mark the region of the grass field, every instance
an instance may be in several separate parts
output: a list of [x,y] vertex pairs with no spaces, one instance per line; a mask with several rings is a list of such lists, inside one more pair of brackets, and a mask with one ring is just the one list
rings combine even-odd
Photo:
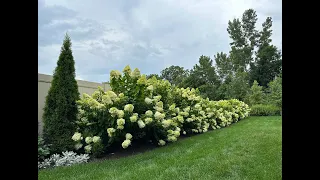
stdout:
[[215,179],[220,180],[224,179],[255,180],[278,180],[282,179],[282,121],[280,116],[271,116],[267,117],[250,117],[245,119],[226,128],[212,131],[199,135],[179,140],[175,143],[140,154],[128,157],[117,159],[111,159],[99,162],[94,162],[66,167],[60,167],[48,170],[41,170],[38,175],[39,179],[48,180],[93,180],[97,179],[114,180],[144,180],[165,179],[172,180],[181,179],[185,180],[198,179]]

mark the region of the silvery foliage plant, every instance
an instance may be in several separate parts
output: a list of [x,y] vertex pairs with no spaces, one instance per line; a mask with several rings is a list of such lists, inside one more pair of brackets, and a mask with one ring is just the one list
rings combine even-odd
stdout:
[[62,152],[62,156],[58,154],[54,154],[49,158],[46,159],[42,162],[38,162],[38,169],[44,169],[52,167],[65,166],[70,166],[74,164],[87,163],[89,159],[90,158],[88,154],[82,154],[78,155],[74,152],[70,151],[65,151],[67,152]]

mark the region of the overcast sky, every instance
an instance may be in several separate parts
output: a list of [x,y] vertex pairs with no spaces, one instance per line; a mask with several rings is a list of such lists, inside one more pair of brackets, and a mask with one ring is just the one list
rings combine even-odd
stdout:
[[147,74],[155,73],[159,74],[161,70],[172,65],[178,65],[189,69],[198,62],[199,55],[206,55],[213,57],[218,52],[229,52],[229,46],[230,40],[226,30],[228,21],[234,18],[241,18],[243,12],[247,9],[252,8],[257,11],[258,19],[257,29],[260,29],[263,21],[270,15],[273,19],[273,44],[282,49],[282,2],[278,0],[38,0],[38,72],[52,75],[57,61],[65,33],[69,33],[73,44],[72,48],[75,61],[77,79],[98,82],[108,81],[110,71],[114,69],[121,71],[128,63],[133,68],[138,67],[142,73]]

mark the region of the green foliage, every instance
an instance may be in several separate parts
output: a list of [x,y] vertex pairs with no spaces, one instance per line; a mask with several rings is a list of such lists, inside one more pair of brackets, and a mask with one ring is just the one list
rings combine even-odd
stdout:
[[199,59],[199,64],[200,65],[196,64],[191,71],[189,76],[187,77],[183,83],[183,87],[198,88],[199,88],[201,94],[204,98],[208,97],[213,100],[217,100],[218,99],[218,95],[217,90],[220,84],[220,82],[214,66],[212,65],[213,61],[212,60],[209,56],[205,56],[201,55]]
[[[191,88],[179,88],[175,86],[171,86],[170,82],[166,80],[159,80],[154,77],[147,79],[145,75],[141,75],[139,70],[135,69],[132,73],[130,66],[126,66],[123,71],[123,74],[118,71],[111,71],[110,76],[110,84],[113,91],[109,91],[105,92],[100,88],[90,96],[86,94],[78,101],[79,114],[77,124],[78,127],[72,138],[75,142],[75,149],[88,153],[92,153],[96,156],[100,155],[103,151],[113,146],[121,144],[123,148],[128,148],[133,142],[147,142],[151,140],[154,144],[164,145],[168,142],[175,142],[181,134],[187,134],[202,133],[211,129],[215,129],[227,126],[239,120],[248,116],[250,109],[245,103],[234,99],[226,101],[212,101],[202,98],[198,89]],[[106,149],[101,148],[106,146]]]
[[251,88],[247,97],[247,104],[251,106],[251,105],[262,104],[265,102],[265,95],[262,89],[263,89],[263,87],[259,85],[257,81],[254,81],[254,82]]
[[230,58],[225,53],[221,52],[222,53],[217,53],[214,57],[216,64],[217,74],[218,72],[219,77],[221,82],[225,82],[228,76],[232,75],[233,73],[233,65]]
[[267,90],[269,94],[268,93],[268,97],[269,103],[270,103],[278,107],[278,108],[282,108],[282,78],[280,77],[276,77],[275,79],[268,84],[268,88]]
[[78,110],[77,107],[76,102],[79,98],[78,86],[75,77],[75,64],[72,53],[71,46],[71,42],[70,37],[66,34],[56,68],[53,75],[53,80],[52,80],[50,89],[49,89],[45,104],[43,117],[44,127],[43,136],[46,143],[52,145],[51,148],[52,153],[58,153],[69,150],[73,149],[73,143],[70,137],[76,129],[75,122],[77,115]]
[[253,116],[269,116],[280,115],[280,109],[274,105],[266,104],[258,104],[251,106],[251,108],[250,115]]
[[257,80],[261,86],[266,87],[269,82],[273,80],[275,76],[279,75],[282,70],[282,58],[281,53],[276,46],[269,44],[273,41],[271,40],[272,30],[271,31],[272,24],[272,20],[269,16],[263,24],[263,28],[261,32],[260,33],[260,37],[257,44],[258,44],[258,49],[256,53],[256,57],[255,61],[250,64],[251,67],[250,72],[250,81],[252,82],[255,80]]
[[173,65],[161,71],[161,78],[167,80],[173,85],[179,86],[188,75],[188,70],[184,70],[184,68],[179,66],[173,66]]
[[156,79],[160,80],[163,78],[157,74],[149,74],[148,76],[147,74],[147,79],[151,79],[152,77],[156,77]]
[[229,83],[227,83],[226,92],[225,92],[227,100],[228,99],[232,99],[232,98],[241,100],[242,101],[244,100],[248,93],[250,88],[249,86],[248,79],[248,73],[239,71],[232,77],[231,78]]
[[257,17],[256,12],[252,9],[247,9],[243,14],[241,21],[238,19],[233,19],[233,21],[229,21],[227,30],[232,41],[230,44],[231,45],[231,49],[229,57],[231,59],[233,70],[233,72],[238,72],[236,71],[244,72],[244,71],[248,72],[248,68],[253,59],[252,54],[253,56],[254,47],[255,47],[258,35],[257,31],[255,29],[255,25],[257,21]]
[[49,145],[45,144],[42,138],[40,137],[38,137],[38,161],[42,161],[43,160],[50,154],[50,150]]

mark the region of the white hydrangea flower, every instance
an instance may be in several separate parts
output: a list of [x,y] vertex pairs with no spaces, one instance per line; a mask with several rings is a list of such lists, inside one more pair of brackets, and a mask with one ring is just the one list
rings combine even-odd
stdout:
[[147,90],[151,91],[155,90],[154,89],[153,85],[149,85],[147,88]]
[[118,109],[115,107],[113,107],[109,109],[109,112],[113,118],[114,117],[118,114]]
[[163,120],[165,116],[165,114],[163,114],[157,111],[154,115],[155,119],[158,120]]
[[130,121],[132,122],[136,122],[138,118],[138,117],[134,115],[130,117]]
[[153,112],[150,110],[149,110],[145,112],[145,115],[148,117],[152,117],[153,116]]
[[199,113],[200,115],[204,116],[205,114],[205,112],[201,110]]
[[182,95],[183,98],[187,97],[188,95],[185,91]]
[[191,122],[195,119],[191,118],[187,118],[186,120],[187,122]]
[[168,136],[168,141],[173,142],[177,141],[177,138],[174,136]]
[[163,108],[155,106],[154,108],[156,111],[163,112]]
[[84,147],[84,149],[86,153],[90,153],[92,148],[92,146],[90,145],[88,145]]
[[131,73],[131,77],[135,78],[139,78],[140,76],[140,72],[138,68],[135,68],[133,72]]
[[125,138],[126,136],[126,140],[131,140],[133,136],[129,133],[126,133]]
[[95,143],[100,142],[101,138],[99,136],[95,136],[92,138],[92,142]]
[[116,129],[112,128],[108,128],[107,130],[109,138],[110,137],[112,137],[114,132],[116,132]]
[[83,139],[82,134],[78,132],[75,132],[73,136],[72,137],[73,140],[75,141],[79,141]]
[[115,78],[116,79],[120,78],[121,76],[121,72],[117,70],[112,70],[110,73],[110,78],[111,80]]
[[183,131],[183,134],[186,135],[186,131]]
[[123,141],[122,146],[125,150],[131,143],[131,141],[127,139]]
[[198,133],[198,130],[196,129],[192,129],[192,132],[197,133]]
[[162,96],[160,95],[156,96],[153,97],[153,98],[155,102],[157,102],[161,100]]
[[197,110],[200,110],[201,109],[201,105],[199,104],[197,104],[193,107]]
[[122,125],[118,126],[117,125],[117,129],[121,129],[120,130],[124,129],[124,126]]
[[180,136],[180,132],[178,131],[173,131],[173,135],[176,137],[179,137]]
[[119,98],[123,98],[124,96],[123,92],[122,94],[121,92],[118,96]]
[[152,103],[152,99],[151,99],[147,97],[145,99],[145,103],[147,104],[151,104]]
[[75,149],[78,150],[81,148],[82,148],[83,144],[82,143],[78,143],[75,145]]
[[175,109],[175,104],[173,104],[169,106],[169,110],[172,111],[176,110]]
[[139,128],[144,128],[145,127],[145,123],[141,120],[138,120],[138,123],[137,121]]
[[179,122],[183,123],[184,122],[184,118],[182,116],[178,115],[177,118]]
[[123,69],[123,73],[125,73],[130,75],[131,73],[131,69],[129,65],[125,66],[125,68]]
[[124,116],[124,111],[122,110],[118,110],[117,113],[118,118],[123,118]]
[[163,127],[166,128],[170,126],[172,122],[172,120],[170,119],[166,120],[163,120],[162,123]]
[[137,84],[141,85],[145,85],[147,82],[146,75],[144,74],[137,80]]
[[92,142],[92,137],[86,137],[85,140],[86,143],[89,144]]
[[163,146],[167,143],[163,140],[159,140],[158,145]]
[[129,113],[133,112],[134,108],[135,107],[131,104],[127,104],[126,106],[125,104],[124,111],[131,112]]
[[145,119],[145,124],[148,124],[152,122],[153,120],[153,119],[149,117]]
[[160,101],[158,102],[157,102],[155,106],[161,108],[163,108],[163,103],[164,102]]
[[121,118],[117,119],[117,125],[119,126],[123,126],[125,123],[125,119]]
[[190,110],[190,106],[187,107],[183,109],[185,113],[186,112],[189,112]]

